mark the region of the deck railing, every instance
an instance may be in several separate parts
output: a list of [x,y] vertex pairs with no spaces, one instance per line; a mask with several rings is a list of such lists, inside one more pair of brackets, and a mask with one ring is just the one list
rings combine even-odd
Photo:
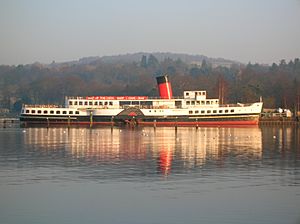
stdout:
[[239,103],[235,104],[220,104],[219,107],[245,107],[250,106],[254,103],[248,103],[244,104]]
[[51,104],[47,105],[49,104],[23,104],[23,107],[38,108],[57,108],[62,107],[61,105],[57,105]]

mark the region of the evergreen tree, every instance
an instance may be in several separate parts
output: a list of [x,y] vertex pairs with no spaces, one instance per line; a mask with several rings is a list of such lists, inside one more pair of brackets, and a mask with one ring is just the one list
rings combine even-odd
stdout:
[[154,68],[160,67],[159,66],[159,62],[156,57],[151,54],[150,53],[148,60],[148,66]]
[[143,54],[140,64],[140,66],[144,68],[147,68],[147,57],[144,55]]

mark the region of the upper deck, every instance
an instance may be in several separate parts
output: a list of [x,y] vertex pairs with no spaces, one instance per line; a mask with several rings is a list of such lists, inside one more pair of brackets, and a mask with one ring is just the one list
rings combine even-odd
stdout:
[[206,107],[215,107],[219,106],[219,99],[206,99],[206,91],[184,91],[184,97],[173,97],[170,99],[164,99],[152,97],[142,96],[98,96],[76,97],[66,97],[65,103],[66,107],[73,108],[118,108],[131,107],[133,106],[141,108],[167,108],[171,109],[180,108]]

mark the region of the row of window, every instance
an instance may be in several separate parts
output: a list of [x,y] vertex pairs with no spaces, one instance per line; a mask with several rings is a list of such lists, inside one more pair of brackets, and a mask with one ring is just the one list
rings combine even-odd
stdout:
[[218,104],[218,100],[212,100],[214,101],[210,100],[206,100],[208,101],[186,101],[186,105],[209,105]]
[[202,113],[200,114],[205,114],[205,113],[209,114],[214,113],[212,114],[220,113],[218,114],[227,113],[231,112],[229,113],[234,113],[234,109],[229,110],[227,109],[225,110],[206,110],[208,111],[203,110],[199,111],[199,110],[192,111],[191,109],[189,112],[189,114],[193,114],[193,113],[197,114]]
[[191,94],[189,93],[195,93],[195,96],[200,95],[200,96],[203,95],[203,96],[207,94],[206,93],[205,91],[200,91],[198,92],[185,92],[185,95],[188,96]]
[[[71,115],[75,113],[74,112],[76,113],[75,114],[79,114],[79,111],[58,111],[60,110],[55,111],[51,110],[50,111],[46,110],[31,110],[31,114],[49,114],[47,113],[52,114],[66,114],[64,115],[68,114]],[[25,113],[29,114],[30,112],[30,110],[26,110]]]
[[[107,105],[112,106],[113,104],[113,102],[111,101],[71,101],[70,99],[69,104],[70,105],[76,105],[83,106],[81,105],[88,106],[88,105],[91,106],[109,106]],[[120,101],[119,104],[120,106],[129,105],[151,105],[154,103],[151,101]]]
[[[200,110],[202,111],[196,110],[195,111],[191,110],[190,109],[189,114],[193,114],[193,113],[197,114],[202,113],[200,114],[205,114],[205,113],[209,114],[214,113],[212,114],[220,113],[218,114],[227,113],[233,113],[236,111],[233,109],[230,110],[226,109],[224,110]],[[153,112],[163,112],[163,110],[153,110]],[[148,111],[151,112],[151,110]]]
[[[164,110],[152,110],[153,112],[157,113],[155,112],[164,112]],[[149,110],[150,113],[151,111],[151,110]]]
[[95,105],[96,106],[101,105],[99,106],[104,105],[111,105],[109,106],[113,105],[113,102],[111,101],[69,101],[69,105],[77,105],[81,106],[83,105],[87,106],[87,105],[91,106]]

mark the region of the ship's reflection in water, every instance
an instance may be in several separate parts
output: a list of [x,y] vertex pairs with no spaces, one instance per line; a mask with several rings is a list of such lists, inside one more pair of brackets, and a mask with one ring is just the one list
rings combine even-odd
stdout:
[[[142,176],[161,175],[166,176],[188,172],[202,168],[217,167],[222,168],[234,165],[247,165],[249,161],[254,161],[261,158],[262,154],[262,134],[261,129],[257,127],[247,128],[231,128],[203,127],[198,129],[192,128],[169,128],[160,128],[112,129],[108,128],[92,129],[72,129],[58,128],[52,129],[30,128],[24,132],[24,143],[32,150],[43,152],[48,155],[58,151],[64,153],[56,154],[55,159],[63,161],[60,164],[64,166],[67,165],[86,167],[91,166],[97,167],[106,166],[106,171],[111,170],[107,173],[113,176],[126,177],[135,176]],[[101,178],[101,171],[99,175],[92,178]]]
[[299,223],[300,197],[299,193],[300,179],[300,129],[295,127],[265,127],[233,128],[213,127],[189,128],[179,127],[157,128],[150,127],[130,129],[107,128],[89,129],[46,128],[6,129],[0,130],[0,191],[1,198],[0,209],[0,223],[105,223],[109,224],[138,223],[170,223],[174,224],[189,223],[237,223],[256,224],[260,223],[287,224]]

